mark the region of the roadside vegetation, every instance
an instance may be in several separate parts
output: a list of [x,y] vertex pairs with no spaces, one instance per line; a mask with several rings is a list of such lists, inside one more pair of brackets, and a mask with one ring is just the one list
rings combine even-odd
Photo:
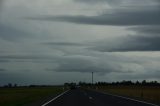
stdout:
[[51,96],[56,95],[62,92],[63,92],[63,91],[62,87],[54,87],[56,86],[50,87],[39,87],[33,86],[35,87],[11,87],[5,88],[7,87],[0,88],[0,106],[25,106],[23,105],[27,106],[27,104],[31,104],[32,103],[48,97]]
[[94,84],[88,83],[89,84],[81,82],[80,84],[86,88],[91,89],[97,90],[97,91],[109,93],[122,96],[128,97],[139,100],[145,101],[156,104],[160,105],[160,83],[159,83],[156,81],[146,82],[145,80],[141,82],[136,81],[138,82],[125,81],[119,82],[105,83],[107,82],[99,82]]
[[109,85],[111,86],[100,86],[96,88],[97,90],[102,91],[108,93],[116,94],[118,95],[130,97],[135,99],[142,100],[157,104],[160,104],[160,87],[154,86],[119,86],[121,85],[117,86],[113,86]]

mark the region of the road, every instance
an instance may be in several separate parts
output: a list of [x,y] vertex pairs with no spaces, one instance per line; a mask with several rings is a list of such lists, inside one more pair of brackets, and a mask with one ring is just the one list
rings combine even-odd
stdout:
[[71,90],[63,94],[56,98],[55,98],[51,101],[41,106],[157,106],[159,105],[154,105],[140,102],[132,100],[127,99],[122,97],[118,97],[113,95],[106,94],[93,91],[87,90],[77,89],[73,89],[75,90]]

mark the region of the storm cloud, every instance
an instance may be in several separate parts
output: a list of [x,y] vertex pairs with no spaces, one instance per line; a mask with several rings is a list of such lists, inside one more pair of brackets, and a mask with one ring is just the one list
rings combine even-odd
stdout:
[[111,14],[106,13],[95,16],[85,16],[81,15],[77,16],[66,16],[68,15],[60,16],[46,16],[34,18],[27,18],[29,19],[45,21],[54,21],[67,22],[79,24],[99,25],[108,25],[125,26],[142,25],[160,25],[160,20],[159,22],[160,16],[160,10],[154,10],[150,9],[152,10],[139,11],[135,10],[136,11],[118,11],[114,13],[109,13]]
[[80,72],[84,73],[93,72],[99,72],[108,73],[116,71],[112,69],[114,68],[110,66],[109,65],[104,67],[104,64],[95,62],[98,60],[96,58],[87,56],[75,56],[73,57],[68,58],[70,57],[68,57],[63,59],[63,63],[62,61],[59,63],[57,68],[55,69],[53,69],[53,71],[62,72]]
[[143,0],[142,1],[136,0],[132,1],[134,0],[73,0],[76,2],[87,4],[91,5],[89,4],[96,4],[94,5],[99,4],[106,4],[110,5],[114,7],[117,7],[122,6],[120,7],[125,6],[123,7],[130,5],[131,7],[130,8],[133,6],[143,6],[158,5],[158,7],[160,3],[159,0],[151,0],[153,1],[147,0],[143,1]]
[[6,60],[0,60],[0,63],[4,63],[9,62],[9,61],[5,59]]
[[117,43],[111,44],[108,43],[110,42],[105,42],[105,40],[101,41],[98,42],[102,42],[104,43],[98,44],[97,45],[97,46],[89,48],[90,49],[96,50],[102,52],[121,52],[136,51],[160,51],[160,46],[159,48],[160,42],[159,44],[160,36],[146,36],[142,35],[138,36],[137,35],[134,35],[130,36],[118,38],[119,40],[120,41],[116,42],[118,40],[116,39],[111,42],[115,42]]
[[160,34],[160,26],[159,25],[155,26],[149,25],[151,26],[144,26],[134,27],[128,28],[129,30],[134,31],[138,33],[146,34],[149,35],[149,33],[151,37],[152,36],[156,34]]
[[44,43],[41,44],[43,44],[53,46],[83,46],[85,45],[81,43],[67,42],[48,42]]
[[0,72],[8,71],[6,69],[0,69]]
[[[120,61],[125,64],[121,65],[123,64],[119,64],[119,57],[116,58],[114,55],[105,54],[107,55],[101,54],[102,55],[101,57],[100,54],[98,54],[95,56],[88,56],[80,55],[64,56],[64,57],[60,59],[55,68],[50,69],[46,69],[46,71],[65,72],[76,72],[87,73],[91,73],[91,72],[107,74],[112,73],[131,73],[135,71],[129,69],[133,66],[126,66],[131,64],[134,65],[135,67],[139,67],[138,62],[139,61],[129,61],[126,59]],[[106,61],[104,60],[107,59],[111,61]],[[104,56],[105,56],[105,58],[103,57]]]
[[122,2],[122,0],[73,0],[76,2],[87,3],[91,4],[92,2],[92,4],[101,3],[105,3],[114,4],[118,4]]
[[157,26],[150,25],[148,26],[138,26],[126,28],[129,30],[134,31],[135,34],[132,34],[119,37],[115,38],[110,41],[106,39],[94,43],[98,45],[96,46],[91,47],[91,49],[96,50],[103,52],[120,52],[137,51],[160,51],[160,46],[159,48],[160,42],[159,44],[160,36],[160,30],[159,32],[160,27],[159,25]]
[[[4,55],[2,56],[1,54],[0,59],[5,59],[3,61],[7,59],[18,59],[22,60],[25,59],[23,60],[32,59],[46,59],[48,57],[46,56],[42,56],[44,55],[39,56],[35,55]],[[49,56],[48,58],[50,58]]]
[[21,40],[27,38],[29,37],[27,36],[29,36],[31,37],[29,38],[33,37],[31,36],[30,35],[32,35],[30,34],[29,33],[15,28],[6,26],[1,24],[0,25],[0,33],[1,31],[0,38],[2,39],[10,41],[16,41]]

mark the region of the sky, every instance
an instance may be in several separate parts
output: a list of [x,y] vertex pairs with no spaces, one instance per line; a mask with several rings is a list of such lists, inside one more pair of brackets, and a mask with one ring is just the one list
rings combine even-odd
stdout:
[[62,84],[66,82],[78,82],[80,81],[91,82],[91,73],[94,72],[94,82],[103,81],[109,82],[114,81],[130,80],[135,81],[147,80],[148,81],[155,80],[160,81],[160,13],[160,4],[159,0],[0,0],[0,86],[9,83],[16,83],[20,85],[35,84],[54,84],[52,85]]

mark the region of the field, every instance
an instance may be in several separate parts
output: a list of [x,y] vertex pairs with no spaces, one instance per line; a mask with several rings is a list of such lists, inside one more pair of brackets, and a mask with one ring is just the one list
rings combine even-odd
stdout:
[[27,106],[27,104],[32,104],[30,103],[35,102],[48,97],[52,95],[52,96],[60,93],[64,91],[63,90],[62,87],[22,87],[20,88],[0,88],[0,106],[25,106],[23,105]]
[[99,86],[95,88],[101,91],[110,93],[120,95],[129,97],[137,99],[146,101],[151,102],[156,104],[160,104],[160,87],[142,86]]

